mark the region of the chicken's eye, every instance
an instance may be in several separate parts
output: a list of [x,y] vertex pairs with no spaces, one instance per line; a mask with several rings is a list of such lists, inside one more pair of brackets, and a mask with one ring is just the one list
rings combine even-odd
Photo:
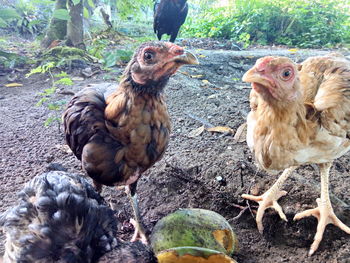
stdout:
[[154,53],[147,51],[149,52],[145,52],[144,55],[144,60],[147,62],[151,61],[154,57]]
[[289,80],[287,79],[291,78],[292,74],[292,70],[290,69],[286,69],[282,71],[282,78],[285,80]]

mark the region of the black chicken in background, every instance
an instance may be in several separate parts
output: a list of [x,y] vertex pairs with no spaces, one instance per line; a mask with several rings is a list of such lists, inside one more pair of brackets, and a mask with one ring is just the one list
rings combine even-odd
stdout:
[[18,195],[19,200],[16,206],[9,209],[0,216],[0,225],[6,237],[5,251],[3,262],[8,263],[22,262],[31,263],[49,263],[53,262],[72,263],[86,263],[95,262],[101,256],[120,244],[116,241],[117,221],[113,211],[107,206],[102,198],[86,180],[80,176],[58,171],[53,171],[37,176],[26,184],[24,188]]
[[154,0],[154,32],[157,34],[158,40],[161,40],[162,35],[166,34],[170,35],[170,42],[174,42],[178,34],[181,25],[185,22],[188,11],[188,7],[187,0]]

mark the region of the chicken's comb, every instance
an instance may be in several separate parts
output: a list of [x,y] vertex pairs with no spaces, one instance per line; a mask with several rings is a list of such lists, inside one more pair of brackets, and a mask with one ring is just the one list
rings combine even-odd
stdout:
[[259,58],[261,59],[257,60],[256,64],[256,68],[258,71],[262,71],[265,70],[266,67],[269,62],[270,62],[275,58],[271,56],[266,56],[268,57]]

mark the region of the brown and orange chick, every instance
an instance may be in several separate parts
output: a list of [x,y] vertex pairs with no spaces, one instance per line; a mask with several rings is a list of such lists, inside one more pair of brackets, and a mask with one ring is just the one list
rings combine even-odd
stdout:
[[168,144],[171,126],[166,104],[164,98],[163,91],[169,79],[182,66],[188,64],[198,64],[196,57],[175,44],[167,42],[149,42],[141,45],[136,51],[127,66],[120,82],[113,92],[98,86],[84,89],[75,95],[68,105],[63,115],[65,135],[67,143],[75,155],[82,163],[83,170],[92,178],[97,189],[101,190],[102,185],[113,186],[125,186],[133,208],[136,225],[132,241],[140,237],[143,242],[148,242],[140,220],[137,203],[136,185],[141,174],[162,158]]
[[247,144],[254,153],[256,162],[259,167],[267,171],[273,172],[284,170],[282,174],[271,188],[261,196],[243,195],[244,198],[258,202],[259,206],[256,219],[259,231],[263,232],[262,218],[267,208],[274,208],[283,220],[287,220],[277,200],[288,193],[280,189],[287,178],[298,166],[308,164],[318,164],[320,168],[321,182],[321,197],[316,200],[319,207],[295,214],[294,221],[309,216],[315,216],[318,220],[317,232],[308,254],[312,255],[317,249],[322,239],[326,225],[333,224],[350,235],[350,228],[341,222],[334,213],[329,196],[329,172],[334,159],[338,158],[350,150],[350,62],[340,55],[331,54],[327,56],[309,58],[300,65],[296,64],[287,57],[266,57],[259,59],[253,67],[243,77],[243,81],[253,83],[250,98],[251,111],[247,118]]

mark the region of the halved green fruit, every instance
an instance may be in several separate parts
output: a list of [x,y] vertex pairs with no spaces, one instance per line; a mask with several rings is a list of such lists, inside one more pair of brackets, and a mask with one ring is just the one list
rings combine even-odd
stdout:
[[154,251],[157,256],[160,263],[183,263],[188,262],[199,263],[206,262],[210,263],[219,262],[235,262],[229,255],[238,250],[238,241],[230,225],[225,218],[213,211],[202,209],[181,209],[159,220],[153,230],[151,238],[151,244]]

